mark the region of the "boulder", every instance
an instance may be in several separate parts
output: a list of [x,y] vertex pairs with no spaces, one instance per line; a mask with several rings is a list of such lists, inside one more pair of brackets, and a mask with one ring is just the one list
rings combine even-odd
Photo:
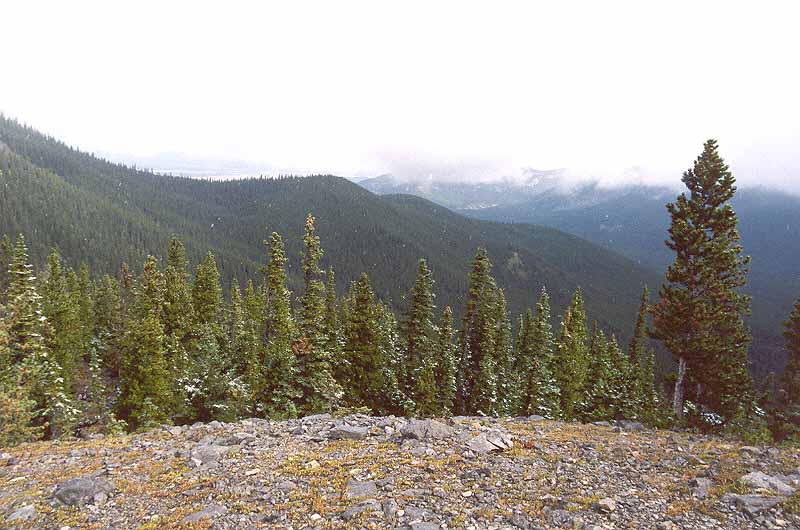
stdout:
[[603,498],[597,502],[595,506],[598,512],[605,513],[610,513],[615,511],[617,507],[616,503],[613,499],[609,498]]
[[377,486],[375,481],[359,481],[351,479],[347,482],[346,486],[345,497],[351,499],[351,498],[372,497],[377,495]]
[[342,518],[346,521],[348,521],[357,515],[366,512],[382,512],[382,505],[375,499],[368,499],[350,507],[342,514]]
[[689,486],[693,495],[694,496],[699,499],[703,499],[707,496],[710,489],[713,484],[711,480],[707,478],[694,478],[689,481]]
[[645,428],[643,424],[639,422],[628,420],[621,420],[617,422],[617,426],[621,428],[624,431],[635,432],[639,432],[645,430]]
[[353,440],[362,440],[366,438],[368,434],[368,430],[366,427],[362,427],[345,425],[341,425],[333,428],[329,434],[329,438],[335,440],[340,440],[344,439]]
[[215,466],[229,451],[231,447],[215,444],[208,444],[195,447],[191,452],[191,461],[198,467],[202,466],[209,467]]
[[768,475],[760,471],[755,471],[745,475],[739,479],[742,483],[746,484],[754,488],[766,490],[782,495],[791,495],[795,493],[795,489],[776,477]]
[[54,500],[63,505],[81,507],[87,504],[102,504],[115,489],[112,483],[102,478],[89,476],[84,476],[67,480],[58,486],[54,494]]
[[475,453],[483,454],[491,452],[507,450],[513,447],[513,442],[510,436],[499,431],[491,431],[486,433],[482,433],[475,437],[467,441],[466,446]]
[[213,519],[225,514],[228,512],[228,508],[220,505],[212,505],[192,513],[184,517],[181,521],[183,525],[196,523],[204,519]]
[[31,521],[37,517],[37,511],[33,505],[27,505],[20,508],[11,513],[6,519],[7,523],[17,522],[21,523]]
[[762,511],[770,509],[780,503],[783,499],[780,497],[773,497],[758,495],[741,495],[728,493],[721,498],[722,502],[732,504],[742,511],[750,515],[755,515]]
[[401,433],[404,438],[409,438],[419,440],[441,440],[449,438],[454,434],[454,430],[450,426],[435,420],[417,420],[413,419],[401,428]]

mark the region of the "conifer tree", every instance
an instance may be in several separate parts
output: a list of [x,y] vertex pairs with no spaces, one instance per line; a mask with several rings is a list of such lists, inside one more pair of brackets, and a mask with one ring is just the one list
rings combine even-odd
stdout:
[[[339,312],[339,307],[336,294],[335,274],[332,267],[327,270],[327,277],[325,293],[325,311],[323,331],[326,341],[326,349],[330,357],[333,368],[334,375],[336,375],[336,366],[342,362],[342,344],[343,344]],[[336,381],[341,383],[337,376]]]
[[[377,302],[374,307],[375,315],[375,332],[377,337],[378,351],[378,357],[384,363],[382,368],[386,387],[384,400],[378,404],[378,409],[384,414],[397,414],[408,415],[414,412],[415,404],[405,393],[402,388],[401,377],[404,372],[404,353],[401,347],[398,332],[398,324],[393,311],[389,306],[381,302]],[[430,387],[427,381],[416,387],[419,395],[427,397],[422,401],[427,401],[426,409],[431,410],[429,397],[431,393],[426,389]],[[435,387],[432,393],[435,396]]]
[[578,410],[582,407],[581,401],[584,394],[588,363],[586,318],[581,289],[576,289],[572,301],[562,320],[555,361],[555,373],[560,391],[560,408],[565,419],[574,419]]
[[197,266],[192,291],[192,305],[197,323],[211,325],[215,327],[219,325],[220,321],[222,305],[222,292],[219,273],[214,255],[209,251],[203,261]]
[[48,348],[52,354],[54,362],[58,364],[63,380],[64,391],[72,396],[75,391],[75,379],[84,350],[79,308],[76,296],[76,280],[74,275],[70,282],[70,271],[63,268],[61,257],[55,249],[48,255],[46,277],[42,285],[42,313],[48,323],[45,340]]
[[31,408],[36,418],[36,426],[44,429],[45,436],[57,437],[71,429],[79,413],[64,388],[61,368],[54,359],[44,339],[49,333],[49,324],[42,311],[41,298],[36,289],[33,269],[28,260],[27,247],[24,237],[19,235],[9,269],[9,282],[5,320],[6,350],[0,366],[4,366],[16,373],[13,381],[23,389],[21,399],[34,403]]
[[3,235],[0,239],[0,305],[4,305],[6,302],[6,292],[8,288],[9,280],[9,266],[13,257],[14,246],[8,235]]
[[163,314],[162,318],[167,339],[168,363],[176,374],[182,373],[187,362],[187,350],[191,337],[192,326],[195,319],[193,312],[193,294],[190,285],[190,277],[185,248],[179,239],[173,236],[169,242],[167,264],[164,274],[165,286]]
[[125,320],[123,312],[122,300],[119,286],[116,280],[108,275],[104,275],[97,284],[95,288],[94,313],[95,330],[94,334],[98,343],[97,347],[101,365],[106,373],[114,379],[118,378],[121,361],[123,335]]
[[666,282],[660,290],[660,300],[653,308],[654,337],[662,341],[678,362],[679,369],[674,392],[673,409],[678,418],[683,416],[685,390],[690,390],[692,400],[706,410],[720,415],[729,420],[751,410],[754,400],[752,382],[747,367],[747,352],[751,337],[743,323],[743,316],[749,312],[749,297],[741,293],[740,288],[745,285],[749,257],[742,255],[736,214],[728,203],[735,194],[735,179],[718,153],[716,140],[708,140],[692,168],[685,172],[682,179],[690,192],[681,194],[675,202],[666,205],[671,217],[667,246],[677,254],[675,260],[666,273]]
[[779,426],[782,431],[781,436],[792,439],[794,441],[800,441],[800,298],[795,303],[788,319],[785,323],[785,329],[784,334],[788,356],[788,361],[780,380],[780,390],[779,401],[780,411],[783,418],[783,425]]
[[628,393],[634,405],[633,413],[639,418],[651,424],[656,422],[659,408],[658,397],[655,386],[654,363],[655,353],[652,349],[647,347],[648,336],[647,319],[649,308],[649,292],[646,285],[643,290],[638,314],[628,351],[632,374],[629,380],[629,388]]
[[[496,381],[494,375],[494,360],[492,356],[495,347],[494,340],[494,319],[495,283],[490,274],[491,264],[484,248],[478,248],[469,275],[469,288],[465,305],[458,345],[457,391],[455,409],[458,414],[468,414],[476,411],[477,395],[482,394],[481,400],[484,406],[489,402],[494,403],[496,390]],[[482,389],[476,390],[478,378],[482,378]]]
[[543,287],[536,308],[537,312],[535,318],[529,310],[523,320],[517,364],[521,382],[520,397],[520,408],[523,415],[539,415],[553,419],[561,416],[559,387],[554,374],[554,340],[551,323],[549,295]]
[[480,341],[475,351],[478,355],[478,364],[469,400],[470,410],[483,415],[496,415],[499,407],[497,390],[498,382],[498,367],[496,355],[498,340],[497,312],[498,298],[498,291],[492,281],[492,288],[486,290],[478,306],[477,321],[483,328],[480,332]]
[[323,273],[319,266],[319,261],[323,253],[316,231],[314,218],[310,213],[306,220],[303,239],[304,247],[302,258],[302,266],[304,285],[304,292],[300,300],[300,313],[299,318],[300,344],[297,350],[303,354],[298,356],[299,379],[302,392],[300,407],[304,413],[324,412],[331,409],[342,393],[334,377],[330,354],[325,348],[326,338],[323,333],[325,309],[324,283],[320,277]]
[[505,296],[502,289],[498,289],[497,293],[495,321],[495,348],[493,354],[496,367],[496,390],[497,402],[494,413],[503,416],[512,414],[518,407],[518,390],[515,378],[511,324],[508,314]]
[[[407,395],[417,404],[424,400],[429,413],[435,406],[435,391],[433,387],[434,369],[431,361],[435,344],[435,327],[433,321],[435,308],[434,304],[433,281],[431,273],[424,259],[419,259],[417,275],[409,296],[409,304],[405,317],[403,328],[403,336],[405,348],[405,355],[404,364],[406,371],[404,375],[403,387]],[[426,378],[424,382],[420,380],[423,368],[427,370]]]
[[170,382],[172,377],[166,359],[166,341],[161,320],[164,296],[164,276],[158,269],[156,257],[148,256],[141,275],[134,288],[133,309],[126,325],[124,344],[124,353],[120,369],[120,397],[117,403],[117,416],[126,421],[131,430],[145,429],[167,421],[173,412],[174,400]]
[[282,240],[278,234],[273,231],[269,244],[270,258],[267,270],[267,282],[269,301],[267,309],[267,345],[262,373],[260,389],[260,400],[264,413],[270,417],[296,417],[295,401],[302,396],[295,353],[298,348],[293,349],[297,332],[291,315],[290,294],[286,286],[285,270],[286,258]]
[[453,342],[454,331],[452,326],[453,318],[451,307],[447,306],[444,310],[438,328],[438,335],[435,353],[435,387],[437,391],[437,400],[436,415],[443,416],[448,416],[452,414],[456,392],[456,348]]

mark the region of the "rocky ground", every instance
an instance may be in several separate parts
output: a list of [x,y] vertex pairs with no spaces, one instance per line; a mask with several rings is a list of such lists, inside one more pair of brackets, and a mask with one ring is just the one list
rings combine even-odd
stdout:
[[259,420],[164,428],[143,434],[81,441],[28,444],[0,452],[0,528],[82,529],[239,528],[323,529],[338,528],[431,530],[435,529],[636,528],[677,529],[800,528],[800,453],[796,450],[742,446],[717,439],[664,431],[649,431],[634,423],[585,425],[546,421],[536,417],[517,419],[456,418],[442,422],[354,416],[337,419],[324,415],[283,422]]

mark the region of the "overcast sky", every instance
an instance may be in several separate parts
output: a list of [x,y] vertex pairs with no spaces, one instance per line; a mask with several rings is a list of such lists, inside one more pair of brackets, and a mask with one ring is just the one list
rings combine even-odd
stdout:
[[474,179],[498,178],[524,167],[543,169],[563,167],[612,179],[641,174],[648,180],[677,181],[710,136],[718,139],[741,184],[765,183],[800,191],[800,31],[798,2],[660,2],[543,2],[367,2],[127,2],[8,2],[2,5],[0,111],[88,151],[120,154],[132,162],[166,151],[195,157],[245,160],[282,171],[329,172],[351,177],[391,172],[403,176],[464,176]]

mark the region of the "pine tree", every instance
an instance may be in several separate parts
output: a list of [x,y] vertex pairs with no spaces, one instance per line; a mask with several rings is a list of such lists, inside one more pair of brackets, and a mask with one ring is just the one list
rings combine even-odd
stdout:
[[286,260],[282,238],[273,231],[269,244],[270,258],[267,270],[267,280],[269,303],[267,310],[267,345],[259,390],[261,405],[265,414],[270,417],[296,417],[295,401],[302,396],[295,352],[306,353],[297,349],[296,337],[297,331],[291,315],[290,294],[286,286],[285,268]]
[[341,385],[341,381],[338,377],[338,371],[336,367],[343,362],[342,355],[343,340],[339,313],[340,311],[337,299],[336,292],[335,274],[333,268],[329,268],[327,272],[324,325],[323,326],[323,332],[326,339],[326,349],[330,357],[336,381]]
[[164,296],[164,276],[158,269],[156,257],[149,256],[145,262],[142,274],[134,288],[131,314],[126,323],[124,342],[124,351],[120,368],[120,397],[117,403],[117,416],[126,421],[131,430],[142,430],[167,421],[171,417],[175,400],[171,390],[172,375],[166,360],[166,339],[161,320]]
[[220,322],[222,303],[222,292],[219,273],[214,255],[209,251],[204,259],[197,267],[195,273],[195,279],[192,288],[192,305],[195,317],[197,323],[209,325],[216,327]]
[[97,347],[101,365],[107,374],[114,379],[118,378],[121,361],[125,317],[123,313],[122,299],[118,282],[113,278],[105,274],[95,287],[94,314],[95,330],[94,335],[97,341]]
[[454,331],[452,326],[453,318],[451,307],[447,306],[444,310],[438,328],[438,336],[435,354],[435,387],[437,391],[437,400],[436,415],[443,416],[448,416],[452,414],[456,392],[456,350],[453,340]]
[[14,250],[14,246],[8,235],[3,235],[0,239],[0,305],[4,305],[6,302],[6,294],[9,284],[9,266],[11,263]]
[[304,293],[300,300],[299,328],[301,336],[297,351],[303,353],[298,358],[299,376],[302,393],[300,408],[305,413],[323,412],[331,409],[341,395],[341,391],[333,375],[330,353],[325,349],[326,339],[323,332],[325,310],[324,283],[320,278],[322,272],[319,266],[319,261],[323,253],[316,231],[314,218],[310,213],[306,220],[303,240],[304,250],[302,257],[302,267],[304,283]]
[[493,284],[491,289],[486,289],[478,307],[477,322],[481,324],[483,328],[480,333],[480,341],[475,351],[479,354],[477,370],[469,401],[471,410],[478,414],[489,415],[497,415],[499,407],[499,403],[497,390],[498,384],[498,364],[496,356],[498,343],[497,308],[499,304],[499,291]]
[[683,416],[685,390],[690,390],[692,400],[706,410],[730,419],[750,410],[754,401],[752,381],[747,369],[747,351],[751,338],[741,319],[749,312],[749,297],[741,293],[740,288],[745,285],[749,257],[743,256],[737,226],[736,214],[728,203],[735,194],[735,179],[718,153],[716,140],[709,140],[692,168],[685,172],[682,179],[689,191],[689,197],[685,193],[666,206],[672,218],[667,246],[677,254],[675,260],[666,273],[666,282],[660,290],[660,300],[653,308],[654,337],[662,341],[678,362],[679,370],[674,393],[673,408],[677,418]]
[[502,289],[498,289],[497,294],[495,321],[495,348],[493,354],[496,366],[496,389],[497,403],[494,413],[498,415],[505,416],[512,414],[518,407],[517,387],[515,378],[511,323],[508,316],[506,300]]
[[652,349],[647,347],[648,336],[647,319],[649,308],[649,291],[645,285],[642,292],[639,310],[628,350],[628,354],[631,368],[631,375],[629,379],[628,390],[629,399],[633,402],[633,410],[629,413],[648,423],[655,423],[659,407],[654,378],[654,361],[655,353]]
[[61,257],[54,249],[47,258],[46,278],[42,285],[42,313],[49,323],[45,337],[47,346],[53,356],[53,361],[59,365],[65,391],[68,395],[75,395],[75,380],[85,347],[80,319],[80,309],[76,299],[77,280],[70,270],[64,270]]
[[539,415],[553,419],[560,417],[561,413],[560,402],[560,390],[554,374],[554,340],[551,323],[549,296],[544,288],[536,305],[537,312],[535,318],[529,310],[524,317],[520,335],[517,366],[520,374],[520,410],[523,415]]
[[187,352],[191,338],[192,325],[195,320],[193,309],[193,294],[190,285],[190,277],[185,248],[179,239],[172,237],[168,249],[167,266],[164,273],[165,288],[162,320],[167,341],[167,361],[174,373],[181,374],[184,370],[188,361]]
[[554,366],[560,392],[561,403],[560,408],[565,419],[573,419],[577,417],[576,413],[581,407],[581,401],[585,390],[588,364],[586,316],[583,305],[582,291],[578,288],[574,293],[572,301],[562,320]]
[[[490,274],[491,264],[484,248],[478,248],[469,275],[469,286],[458,345],[457,391],[455,409],[458,414],[469,414],[476,411],[477,395],[484,394],[480,399],[485,407],[487,401],[491,402],[495,399],[496,383],[494,376],[494,361],[492,357],[494,350],[494,306],[496,285]],[[476,390],[479,378],[482,378],[482,389]]]
[[[420,259],[414,285],[409,295],[409,304],[405,317],[403,328],[403,336],[405,347],[405,357],[404,361],[405,369],[403,387],[407,395],[417,404],[424,402],[429,415],[435,407],[434,369],[432,360],[435,343],[435,327],[433,321],[435,308],[434,304],[433,281],[431,273],[424,259]],[[425,381],[421,380],[421,373],[423,369],[427,370]]]
[[780,380],[780,388],[779,403],[782,420],[780,427],[781,431],[781,437],[791,439],[795,441],[800,441],[800,298],[795,303],[789,318],[785,323],[784,335],[786,342],[786,349],[788,353],[788,361]]
[[33,405],[25,410],[32,411],[35,418],[35,427],[44,429],[45,436],[58,437],[71,429],[80,414],[65,391],[62,370],[47,347],[45,338],[50,332],[49,324],[42,311],[41,298],[35,287],[36,279],[28,259],[27,248],[24,237],[19,235],[9,267],[9,282],[4,330],[6,346],[0,366],[14,372],[11,381],[22,389],[20,399]]

